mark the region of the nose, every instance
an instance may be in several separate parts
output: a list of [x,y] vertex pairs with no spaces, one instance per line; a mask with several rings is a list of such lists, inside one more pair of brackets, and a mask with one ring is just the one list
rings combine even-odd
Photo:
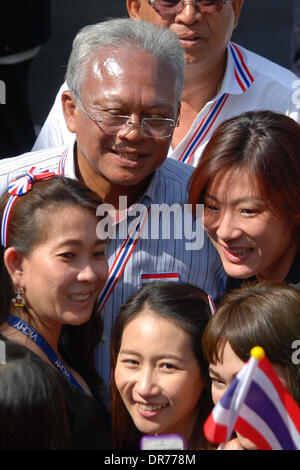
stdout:
[[136,141],[140,140],[145,137],[144,136],[144,132],[142,124],[138,122],[134,122],[134,120],[130,118],[129,118],[126,124],[118,133],[118,137],[122,139],[126,139],[132,141]]
[[197,7],[192,0],[188,0],[184,2],[182,11],[181,12],[177,14],[175,22],[180,22],[184,24],[188,24],[188,25],[192,24],[197,20],[197,16],[199,13],[199,11]]
[[226,212],[222,214],[221,213],[216,223],[215,232],[218,238],[225,241],[239,238],[242,234],[242,230],[235,216],[230,212]]
[[88,264],[83,267],[83,268],[79,270],[77,277],[77,280],[81,282],[85,282],[83,281],[89,282],[93,282],[97,280],[98,279],[98,275],[97,271],[93,268],[91,264]]
[[143,397],[159,395],[160,391],[158,384],[157,384],[155,379],[155,375],[152,369],[152,368],[149,367],[141,369],[138,374],[135,386],[135,390],[139,395]]

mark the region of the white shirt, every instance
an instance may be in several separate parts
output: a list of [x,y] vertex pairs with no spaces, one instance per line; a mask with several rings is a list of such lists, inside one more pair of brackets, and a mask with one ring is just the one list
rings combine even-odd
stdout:
[[[206,145],[217,126],[225,120],[247,111],[256,110],[270,110],[287,115],[299,122],[300,100],[296,100],[296,87],[300,80],[292,72],[269,60],[240,46],[230,42],[227,49],[227,65],[221,88],[216,97],[207,103],[199,113],[186,136],[175,149],[170,148],[168,157],[191,165],[196,166]],[[62,92],[68,88],[65,82],[58,92],[55,102],[35,143],[33,150],[68,144],[74,142],[75,136],[68,131],[62,112],[61,99]]]
[[[107,384],[109,383],[110,365],[109,355],[110,337],[114,321],[122,304],[145,282],[153,281],[157,275],[160,281],[165,280],[165,276],[171,276],[173,281],[187,282],[198,286],[214,298],[223,293],[225,284],[227,278],[218,255],[203,229],[200,219],[196,221],[189,212],[183,210],[188,199],[187,188],[193,169],[187,165],[167,159],[164,163],[155,171],[147,189],[138,203],[151,208],[142,233],[124,269],[123,273],[105,304],[101,313],[104,320],[104,334],[107,340],[98,347],[97,363],[99,367],[99,372]],[[25,173],[33,166],[55,172],[76,180],[73,145],[66,147],[55,148],[24,154],[17,157],[0,160],[0,194],[4,192],[11,180]],[[122,238],[121,233],[122,226],[120,222],[116,228],[116,237],[108,241],[107,248],[107,255],[110,268],[119,254],[119,250],[126,236]],[[174,219],[168,217],[168,211],[161,213],[154,211],[163,204],[168,208],[173,207]],[[197,232],[199,245],[190,250],[188,244]],[[137,218],[133,206],[128,212],[128,225]],[[168,237],[167,229],[169,220],[177,222],[170,224],[171,231]],[[142,238],[148,232],[149,237]],[[176,239],[176,233],[181,236]]]

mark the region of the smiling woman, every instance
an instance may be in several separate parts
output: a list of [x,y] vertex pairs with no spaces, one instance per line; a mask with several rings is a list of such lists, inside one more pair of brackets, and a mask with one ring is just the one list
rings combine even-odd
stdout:
[[212,242],[220,255],[224,268],[229,276],[227,288],[231,289],[240,285],[243,279],[250,279],[283,281],[300,287],[299,256],[300,198],[299,186],[300,172],[300,126],[293,120],[286,116],[267,111],[245,113],[222,123],[214,133],[204,152],[203,156],[191,179],[189,202],[194,205],[200,203],[204,204],[204,226]]
[[124,305],[115,323],[111,346],[112,358],[112,416],[114,447],[120,449],[137,449],[142,435],[179,434],[183,439],[188,449],[205,449],[208,444],[205,440],[202,429],[203,424],[211,409],[212,404],[209,391],[206,386],[207,382],[207,365],[203,358],[200,346],[202,334],[210,316],[207,295],[197,287],[182,283],[154,283],[145,286],[139,291]]
[[[211,318],[203,334],[202,343],[203,351],[210,365],[209,369],[213,402],[217,403],[225,393],[231,382],[249,359],[251,349],[256,346],[262,347],[271,362],[279,378],[298,404],[300,405],[300,375],[299,360],[295,360],[293,355],[295,344],[300,336],[300,291],[290,286],[284,286],[276,282],[262,281],[257,283],[248,283],[239,289],[235,290],[224,299],[218,307],[216,312]],[[255,445],[238,434],[236,438],[228,445],[228,449],[254,449]]]
[[[0,289],[1,306],[0,321],[0,334],[7,339],[24,345],[53,367],[57,374],[64,378],[68,409],[72,423],[72,448],[105,448],[108,444],[108,440],[101,408],[94,397],[101,401],[101,380],[96,371],[94,364],[94,350],[101,338],[102,326],[100,318],[94,311],[94,305],[107,277],[108,265],[105,253],[105,243],[96,237],[96,227],[97,223],[96,210],[101,200],[81,183],[61,177],[47,171],[40,172],[33,167],[25,176],[11,182],[8,189],[0,201],[1,226]],[[79,415],[77,407],[79,403],[89,401],[88,412],[85,417]],[[76,435],[81,426],[87,426],[87,436]],[[99,421],[93,422],[96,415]],[[92,421],[94,429],[90,432]]]

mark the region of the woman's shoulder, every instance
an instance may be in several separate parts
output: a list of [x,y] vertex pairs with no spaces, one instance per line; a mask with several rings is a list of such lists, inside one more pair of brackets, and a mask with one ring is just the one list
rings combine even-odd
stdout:
[[67,412],[69,417],[74,449],[97,450],[104,450],[111,449],[110,426],[110,422],[109,415],[104,405],[94,398],[88,395],[66,380],[59,371],[56,373],[63,388],[66,401]]
[[27,360],[38,361],[45,364],[45,372],[50,366],[53,378],[57,378],[59,384],[61,388],[64,397],[72,435],[72,448],[76,450],[82,449],[91,450],[104,450],[111,449],[110,426],[110,422],[109,415],[104,406],[99,401],[82,391],[70,382],[58,371],[50,365],[46,363],[37,355],[25,346],[10,340],[0,333],[0,341],[3,341],[7,346],[7,348],[21,348],[27,351],[26,355]]

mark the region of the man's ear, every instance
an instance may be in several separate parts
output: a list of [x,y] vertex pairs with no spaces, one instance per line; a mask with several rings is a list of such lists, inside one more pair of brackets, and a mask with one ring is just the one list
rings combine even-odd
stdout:
[[140,14],[141,0],[126,0],[126,5],[129,16],[134,19],[141,19]]
[[5,250],[4,255],[4,261],[5,265],[14,285],[18,286],[23,287],[23,268],[24,256],[17,251],[14,247],[10,247]]
[[241,11],[244,1],[245,0],[231,0],[235,18],[234,28],[236,28],[238,24]]
[[70,91],[63,91],[61,99],[62,103],[62,107],[67,127],[70,132],[75,133],[76,131],[76,121],[78,110],[77,108],[75,99],[73,95]]

